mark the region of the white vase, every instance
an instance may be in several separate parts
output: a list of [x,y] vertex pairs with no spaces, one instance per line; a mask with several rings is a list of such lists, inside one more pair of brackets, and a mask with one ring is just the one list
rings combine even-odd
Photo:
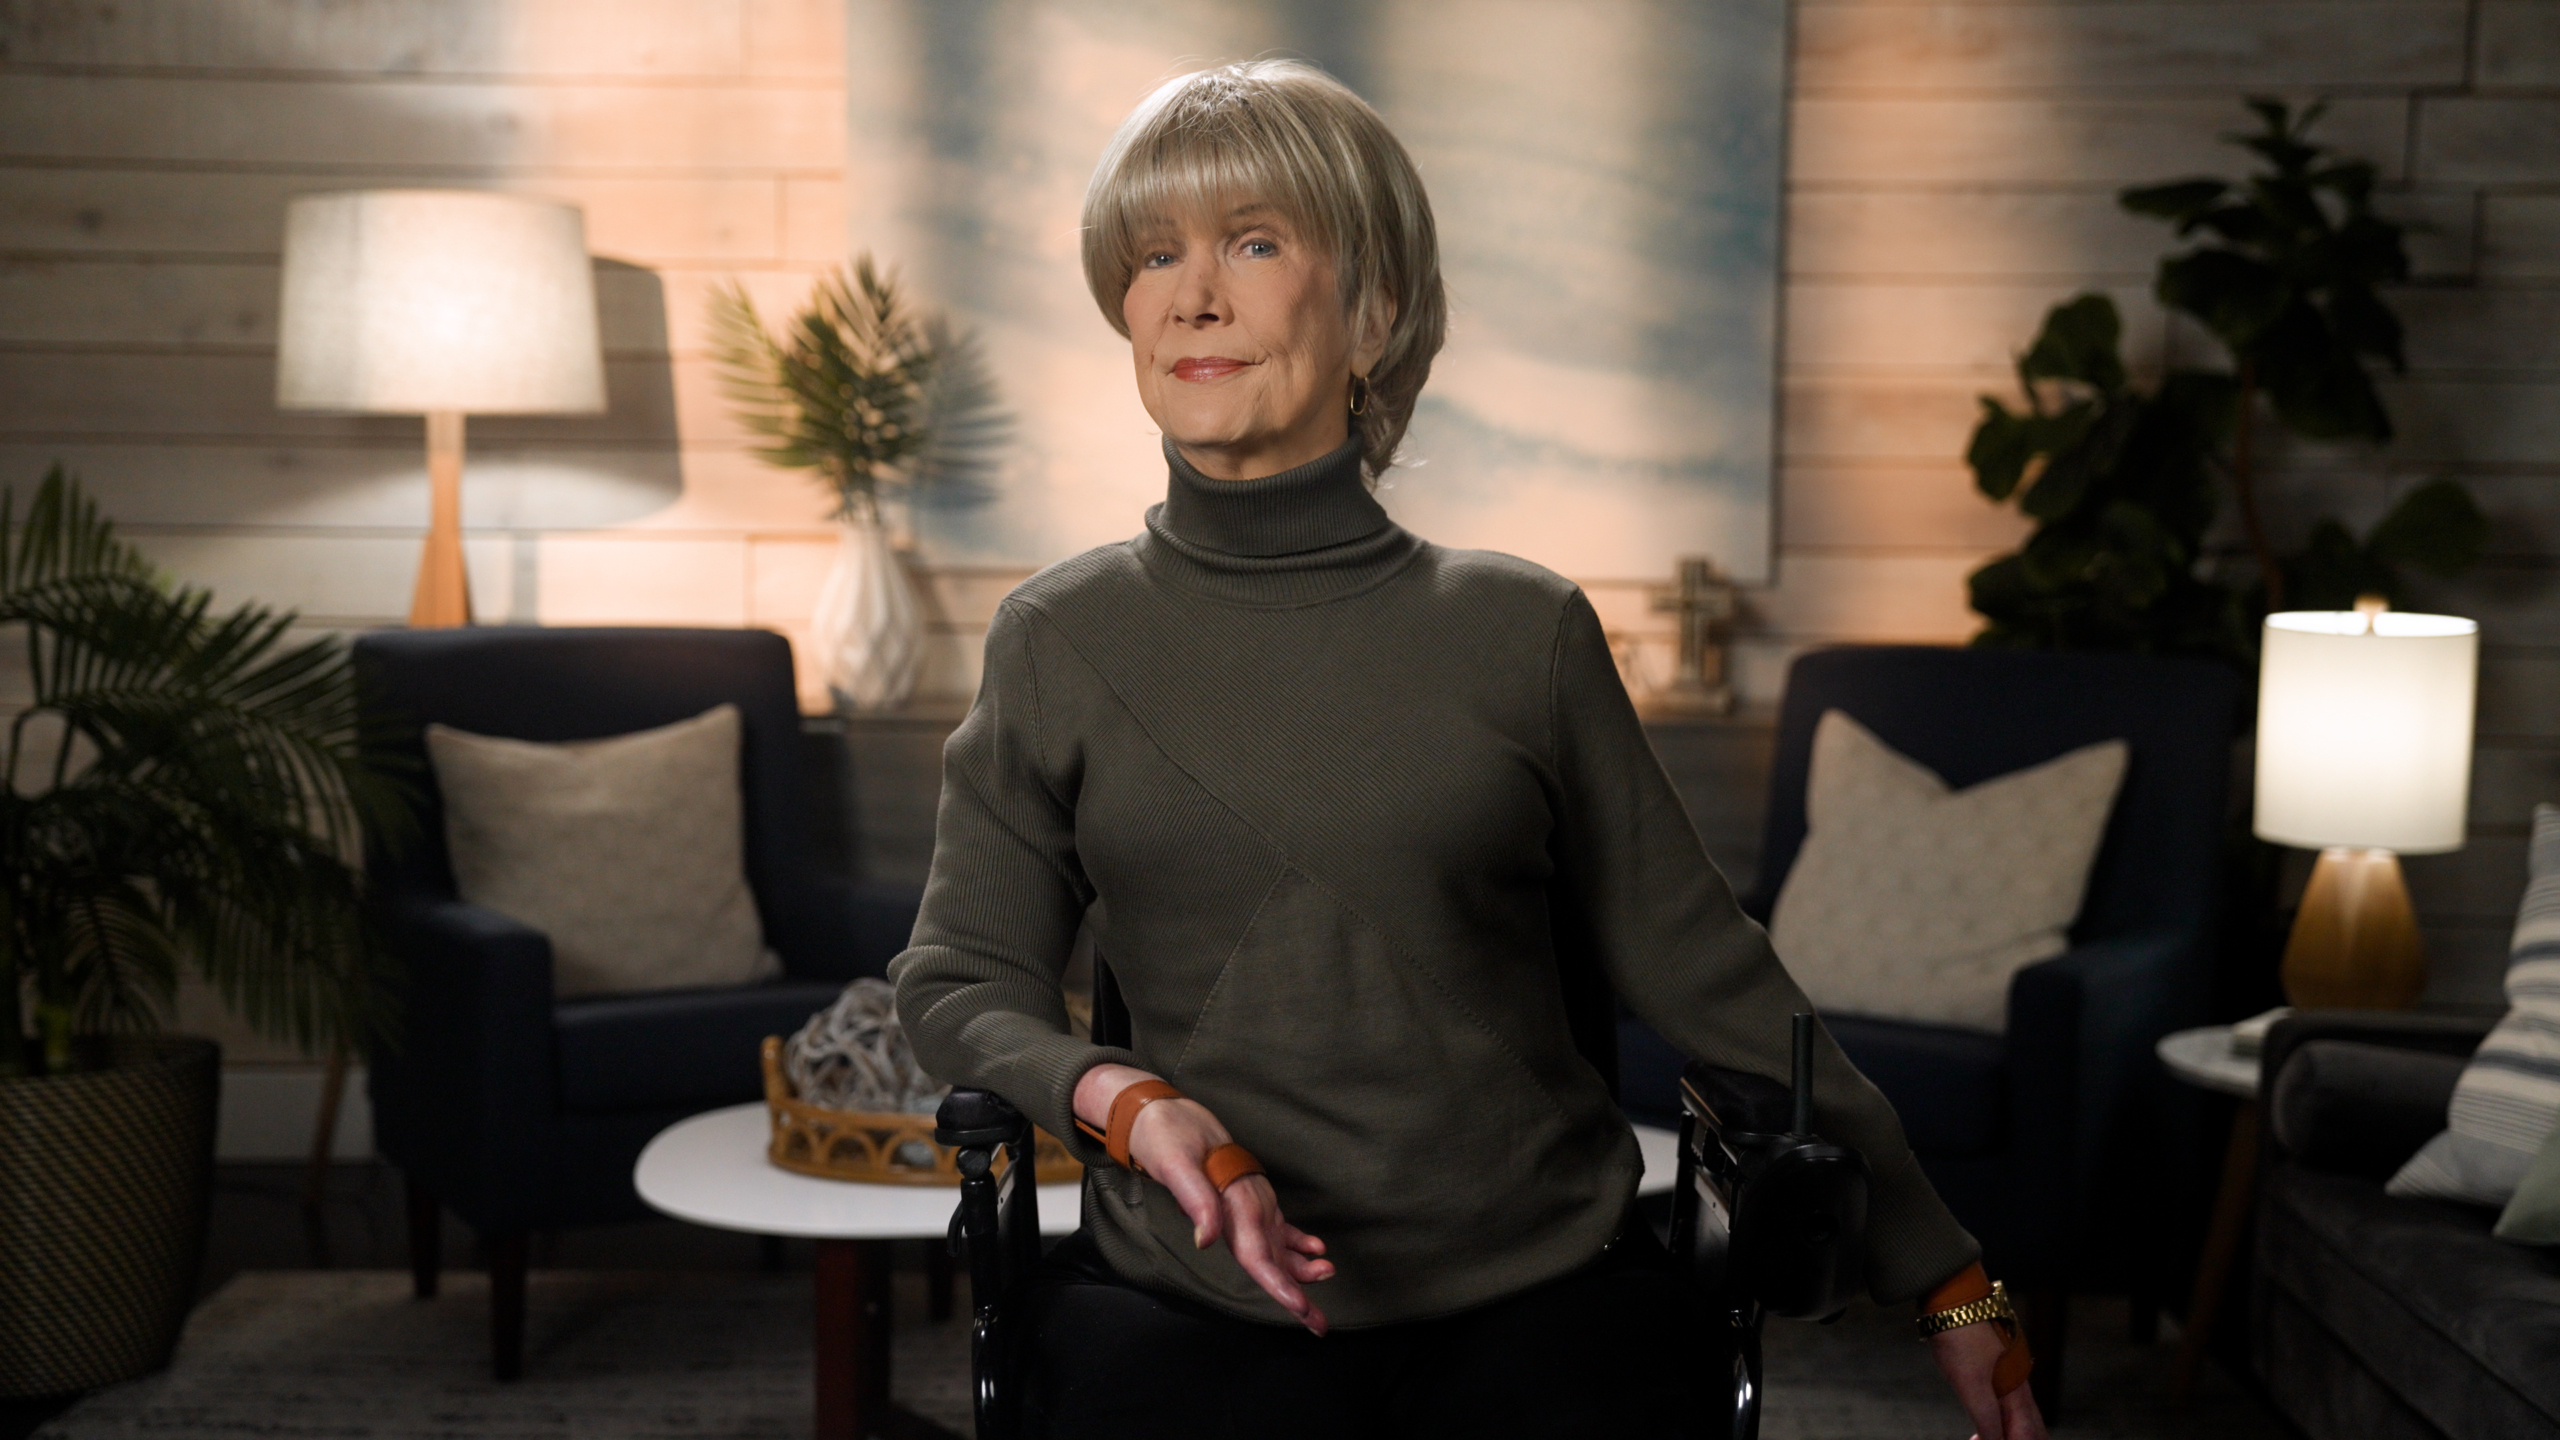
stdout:
[[835,560],[819,591],[813,623],[813,643],[825,681],[840,706],[856,712],[890,710],[903,704],[914,691],[922,653],[921,610],[912,583],[875,510],[867,509],[844,521]]

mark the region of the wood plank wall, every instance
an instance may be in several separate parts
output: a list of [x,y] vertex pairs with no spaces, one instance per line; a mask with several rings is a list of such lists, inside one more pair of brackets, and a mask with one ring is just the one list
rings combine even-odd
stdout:
[[[475,427],[466,521],[481,613],[515,621],[804,625],[830,541],[806,483],[754,463],[710,387],[698,329],[707,287],[731,274],[777,305],[845,251],[841,8],[835,0],[169,0],[0,0],[0,478],[23,483],[63,458],[173,571],[340,628],[383,623],[404,614],[421,508],[416,422],[278,415],[270,402],[277,251],[284,198],[306,190],[389,183],[504,187],[582,202],[600,265],[614,410],[601,420],[493,420]],[[2411,326],[2412,375],[2391,389],[2405,437],[2388,455],[2289,454],[2276,509],[2297,530],[2320,505],[2368,520],[2410,483],[2447,473],[2467,480],[2499,520],[2494,561],[2436,603],[2484,619],[2487,646],[2473,844],[2410,868],[2437,955],[2441,999],[2493,994],[2532,801],[2560,793],[2560,592],[2551,584],[2560,448],[2560,6],[2539,0],[2143,0],[2133,3],[1799,0],[1796,11],[1778,580],[1751,600],[1739,668],[1747,695],[1767,702],[1798,649],[1836,639],[1959,640],[1972,629],[1962,576],[2019,532],[1972,494],[1957,459],[1975,410],[2048,304],[2086,286],[2116,295],[2146,361],[2201,353],[2145,296],[2164,233],[2114,210],[2116,186],[2236,163],[2213,137],[2240,124],[2243,92],[2336,97],[2324,134],[2382,163],[2393,214],[2420,221],[2421,281],[2396,297]],[[985,616],[1018,572],[934,574],[932,695],[965,697]],[[1613,627],[1660,633],[1638,586],[1594,587]]]

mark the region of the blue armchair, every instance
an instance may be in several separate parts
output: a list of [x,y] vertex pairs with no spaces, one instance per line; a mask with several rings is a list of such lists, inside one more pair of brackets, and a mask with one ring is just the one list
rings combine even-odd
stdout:
[[[692,1113],[760,1098],[759,1041],[795,1029],[857,976],[880,975],[911,932],[920,894],[912,886],[864,885],[818,873],[810,854],[800,724],[789,644],[771,632],[688,629],[492,628],[368,633],[353,647],[366,715],[415,763],[419,801],[413,834],[369,847],[368,867],[397,963],[400,1007],[395,1035],[368,1058],[377,1148],[407,1177],[415,1286],[422,1298],[436,1293],[442,1206],[479,1231],[491,1270],[493,1367],[501,1380],[520,1374],[529,1232],[647,1217],[630,1179],[638,1153],[659,1129]],[[434,722],[477,733],[556,743],[626,733],[686,719],[727,701],[741,710],[746,869],[767,944],[783,959],[784,975],[765,984],[555,1000],[549,942],[530,926],[457,898],[422,728]]]
[[[2202,1021],[2209,994],[2231,750],[2241,712],[2243,677],[2229,665],[2189,658],[1886,646],[1833,648],[1803,655],[1791,668],[1779,718],[1759,881],[1742,903],[1765,921],[1806,835],[1805,798],[1814,725],[1826,710],[1840,709],[1959,789],[2110,737],[2128,741],[2130,760],[2066,954],[2021,970],[2011,984],[2003,1035],[1834,1014],[1823,1020],[1852,1060],[1894,1102],[1924,1169],[1959,1218],[1984,1244],[1987,1266],[2026,1295],[2040,1402],[2058,1416],[2064,1304],[2073,1283],[2126,1279],[2146,1306],[2142,1237],[2157,1230],[2146,1174],[2158,1164],[2148,1127],[2161,1076],[2151,1048],[2161,1034]],[[1657,1122],[1675,1113],[1680,1056],[1632,1018],[1621,1020],[1622,1092],[1631,1114]]]

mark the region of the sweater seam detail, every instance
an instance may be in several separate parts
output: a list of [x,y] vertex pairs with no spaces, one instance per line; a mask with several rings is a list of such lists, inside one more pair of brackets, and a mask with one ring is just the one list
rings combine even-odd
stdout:
[[1167,1078],[1171,1079],[1182,1070],[1206,1020],[1243,950],[1272,898],[1296,867],[1283,857],[1278,870],[1237,936],[1216,978],[1194,1016],[1182,1049],[1173,1062]]
[[[1335,886],[1303,862],[1236,803],[1174,755],[1103,668],[1093,662],[1055,617],[1044,614],[1061,642],[1079,657],[1160,757],[1239,823],[1279,862],[1294,869],[1342,909],[1377,936],[1390,952],[1409,962],[1451,1006],[1500,1050],[1529,1079],[1531,1086],[1559,1116],[1569,1122],[1574,1116],[1511,1040],[1468,1005],[1431,964],[1399,942],[1392,932],[1345,898]],[[1037,601],[1024,600],[1026,607],[1037,608]]]
[[[1045,706],[1042,699],[1036,643],[1026,622],[1023,648],[1031,701],[1032,739],[1035,766],[1042,788],[1056,804],[1072,813],[1074,807],[1058,794],[1050,779],[1045,740]],[[999,608],[1015,605],[1013,599],[1008,597]]]

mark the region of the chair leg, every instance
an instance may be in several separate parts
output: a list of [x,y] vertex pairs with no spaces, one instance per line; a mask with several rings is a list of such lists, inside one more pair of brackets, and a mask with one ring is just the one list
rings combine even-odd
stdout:
[[406,1175],[408,1235],[414,1294],[418,1299],[432,1299],[437,1295],[441,1265],[442,1214],[439,1200],[415,1174]]
[[2035,1362],[2029,1384],[2049,1428],[2063,1424],[2062,1398],[2069,1295],[2066,1285],[2037,1286],[2028,1292],[2023,1314],[2029,1347]]
[[492,1370],[495,1380],[509,1382],[519,1379],[522,1373],[526,1302],[526,1279],[529,1261],[529,1235],[522,1230],[484,1234],[483,1241],[487,1256],[491,1305]]

